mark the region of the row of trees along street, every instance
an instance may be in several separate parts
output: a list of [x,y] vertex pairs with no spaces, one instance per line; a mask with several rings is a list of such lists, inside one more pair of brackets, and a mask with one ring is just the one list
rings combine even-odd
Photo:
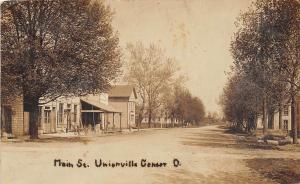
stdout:
[[[104,92],[108,90],[112,81],[120,76],[121,69],[119,40],[111,25],[112,19],[112,12],[108,6],[104,5],[102,1],[80,0],[69,1],[65,0],[41,0],[35,1],[27,0],[25,1],[5,1],[1,6],[1,104],[12,101],[18,97],[23,97],[25,111],[29,111],[29,132],[32,139],[38,138],[38,107],[40,98],[51,101],[61,96],[78,96],[93,93]],[[204,108],[200,99],[191,95],[183,86],[181,80],[174,76],[178,70],[173,59],[165,57],[164,51],[155,45],[146,48],[139,42],[135,45],[129,44],[127,49],[131,57],[129,66],[128,81],[136,85],[140,101],[138,108],[139,123],[147,112],[150,126],[153,117],[159,113],[163,113],[169,118],[178,119],[185,123],[190,122],[199,123],[204,115]]]
[[287,104],[291,104],[291,118],[293,143],[297,143],[297,109],[296,98],[299,93],[300,87],[300,5],[298,0],[257,0],[247,11],[241,14],[236,23],[237,31],[234,35],[231,45],[231,52],[234,59],[234,64],[229,75],[229,80],[220,99],[226,119],[231,122],[235,128],[243,129],[249,132],[256,129],[256,124],[258,116],[262,116],[263,132],[265,133],[269,123],[273,121],[274,117],[274,113],[279,112],[279,124],[282,125],[282,117],[281,119],[283,105]]
[[135,85],[139,99],[136,110],[137,118],[137,125],[139,129],[143,118],[147,117],[148,123],[148,127],[151,127],[152,119],[157,116],[170,119],[174,127],[175,118],[181,122],[182,126],[188,123],[192,124],[199,125],[205,114],[204,106],[201,100],[197,97],[192,96],[191,94],[184,86],[185,77],[178,75],[179,68],[176,63],[175,59],[166,56],[164,50],[159,45],[151,44],[147,47],[140,42],[133,44],[128,44],[127,49],[129,54],[128,58],[127,69],[125,76],[127,81]]

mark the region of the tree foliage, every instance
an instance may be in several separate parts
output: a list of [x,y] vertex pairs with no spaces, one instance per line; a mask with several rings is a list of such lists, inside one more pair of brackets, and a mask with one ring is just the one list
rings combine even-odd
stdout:
[[261,114],[262,108],[262,103],[261,105],[262,97],[262,90],[254,83],[245,76],[235,74],[232,76],[230,76],[229,80],[223,90],[223,93],[220,99],[220,102],[222,106],[224,115],[227,121],[231,122],[231,126],[240,130],[245,130],[249,132],[256,128],[256,121],[257,117]]
[[172,102],[168,107],[170,113],[169,114],[171,119],[176,119],[180,121],[181,121],[182,125],[192,124],[196,125],[200,125],[200,124],[203,119],[205,115],[205,108],[200,98],[193,96],[187,89],[180,85],[176,85],[178,86],[175,86],[172,92],[168,94],[173,98]]
[[115,78],[119,71],[120,65],[119,59],[120,55],[118,43],[118,38],[112,29],[111,24],[112,14],[110,8],[106,6],[101,2],[88,0],[76,0],[72,1],[60,0],[41,0],[37,1],[28,0],[24,1],[6,1],[1,6],[2,13],[1,16],[1,58],[2,98],[8,97],[13,94],[18,95],[23,95],[25,104],[27,105],[29,111],[33,112],[30,117],[30,133],[33,139],[37,137],[37,119],[36,114],[39,98],[54,99],[62,95],[82,95],[107,90],[110,85],[110,81]]
[[[292,106],[292,123],[294,128],[294,135],[297,131],[296,124],[296,115],[295,111],[296,107],[295,98],[299,91],[298,85],[300,81],[299,76],[300,62],[299,57],[300,49],[300,3],[296,0],[275,0],[271,1],[265,0],[257,0],[246,12],[242,13],[237,22],[237,31],[231,45],[231,50],[234,60],[234,70],[237,76],[241,75],[256,86],[259,90],[252,91],[253,95],[262,95],[263,116],[265,122],[267,109],[270,111],[280,110],[283,103],[291,102]],[[243,90],[248,91],[246,85]],[[238,82],[234,85],[239,86]]]
[[140,105],[138,118],[138,125],[141,122],[146,112],[148,116],[148,125],[150,128],[151,121],[156,110],[157,111],[162,104],[163,100],[162,99],[164,93],[163,92],[169,89],[174,80],[175,74],[177,70],[175,60],[166,56],[162,48],[155,44],[150,44],[150,47],[145,47],[140,41],[135,44],[128,44],[127,49],[129,51],[128,72],[126,76],[128,81],[136,86],[138,94],[140,98]]

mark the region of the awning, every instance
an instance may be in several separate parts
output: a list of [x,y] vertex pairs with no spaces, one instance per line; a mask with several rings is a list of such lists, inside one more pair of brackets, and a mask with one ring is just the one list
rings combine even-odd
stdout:
[[89,100],[83,99],[79,99],[82,101],[96,107],[100,109],[101,110],[83,110],[82,108],[81,112],[101,112],[116,113],[120,113],[122,112],[109,105],[104,104],[102,103]]

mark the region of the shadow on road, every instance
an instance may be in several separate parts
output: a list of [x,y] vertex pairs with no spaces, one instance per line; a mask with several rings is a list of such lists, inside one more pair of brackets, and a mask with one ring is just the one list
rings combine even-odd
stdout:
[[[192,146],[200,146],[214,148],[225,148],[246,149],[254,149],[273,150],[280,150],[280,148],[276,146],[272,145],[264,144],[258,144],[255,137],[246,135],[247,134],[235,134],[235,135],[228,133],[228,130],[224,128],[221,128],[217,129],[211,129],[204,131],[200,133],[194,133],[188,136],[181,138],[183,139],[182,144]],[[241,136],[242,135],[246,138],[240,142],[237,138],[237,136]]]
[[[231,172],[219,172],[216,174],[210,174],[206,175],[198,173],[197,171],[189,172],[186,170],[180,170],[172,171],[170,175],[156,174],[156,177],[160,179],[155,182],[155,183],[162,184],[166,183],[179,184],[194,184],[198,183],[205,184],[214,184],[218,183],[231,184],[241,183],[246,184],[261,184],[270,183],[272,182],[268,179],[263,178],[253,171],[250,171],[250,173],[243,171],[233,173]],[[251,177],[255,177],[251,179],[248,178]]]
[[[280,146],[264,144],[257,143],[256,138],[252,136],[244,134],[235,134],[229,133],[227,129],[218,127],[220,128],[215,128],[207,129],[199,133],[194,133],[184,137],[182,137],[182,144],[189,146],[196,146],[200,148],[219,148],[222,152],[222,148],[229,148],[233,150],[228,153],[232,154],[234,150],[240,150],[236,153],[240,154],[249,155],[251,150],[256,150],[260,149],[260,156],[256,156],[255,152],[251,152],[252,157],[250,158],[247,157],[242,159],[246,166],[250,169],[251,175],[255,175],[263,179],[257,179],[258,182],[265,182],[267,183],[272,182],[284,184],[292,183],[296,183],[300,181],[300,159],[293,159],[288,156],[294,154],[299,153],[299,145],[290,145]],[[219,180],[224,181],[232,184],[232,178],[237,178],[230,173],[229,175],[218,174]],[[249,181],[253,182],[253,179],[249,180],[249,174],[235,173],[235,175],[240,175],[240,177],[246,177],[245,180],[240,179],[238,180],[246,182]],[[239,142],[237,137],[242,135],[246,138]],[[274,152],[271,150],[278,150],[281,152]],[[266,158],[262,158],[263,155],[268,155]],[[268,152],[264,152],[263,150],[269,150]],[[269,155],[270,152],[273,156]],[[286,153],[286,156],[282,155]]]
[[246,160],[247,166],[261,174],[265,177],[273,180],[279,183],[284,184],[296,183],[300,181],[300,160],[291,159],[285,158],[257,158],[253,159],[250,159]]

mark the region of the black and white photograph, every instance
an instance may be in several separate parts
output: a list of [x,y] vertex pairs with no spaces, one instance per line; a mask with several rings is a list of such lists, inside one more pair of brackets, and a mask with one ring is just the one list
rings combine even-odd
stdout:
[[1,0],[1,46],[1,72],[0,184],[188,184],[300,184],[300,0]]

